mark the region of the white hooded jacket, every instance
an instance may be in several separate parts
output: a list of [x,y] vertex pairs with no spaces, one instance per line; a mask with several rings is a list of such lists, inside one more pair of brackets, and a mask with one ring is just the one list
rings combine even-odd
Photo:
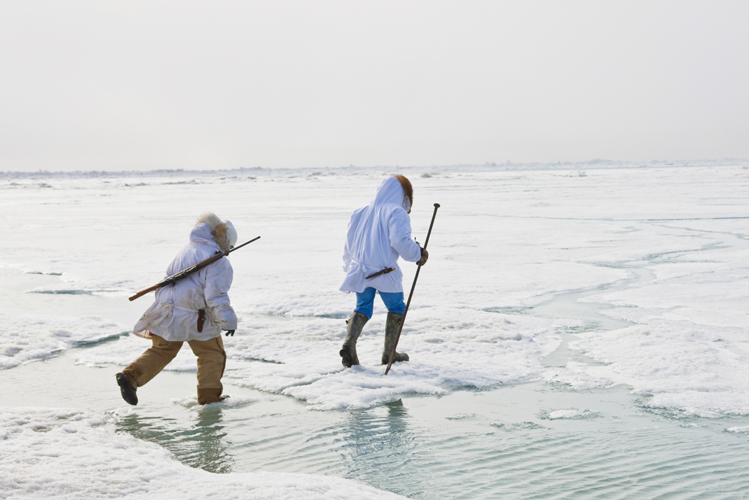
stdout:
[[[397,264],[398,256],[409,262],[416,262],[422,257],[419,245],[411,237],[410,220],[407,211],[411,206],[398,179],[391,177],[384,180],[378,188],[375,198],[369,205],[354,211],[350,219],[343,257],[346,277],[339,290],[349,292],[362,292],[370,286],[381,292],[402,292],[402,273]],[[366,281],[367,276],[387,268],[395,267],[395,271]]]
[[[233,330],[237,328],[237,317],[231,305],[228,294],[233,278],[233,270],[228,258],[224,257],[177,282],[157,290],[154,303],[144,314],[132,330],[137,336],[148,337],[148,331],[169,341],[207,340],[220,336],[222,330]],[[168,277],[216,254],[220,249],[213,236],[209,225],[201,221],[194,227],[190,235],[190,243],[181,250],[167,269]],[[201,308],[205,310],[205,321],[201,332],[197,331],[198,312]]]

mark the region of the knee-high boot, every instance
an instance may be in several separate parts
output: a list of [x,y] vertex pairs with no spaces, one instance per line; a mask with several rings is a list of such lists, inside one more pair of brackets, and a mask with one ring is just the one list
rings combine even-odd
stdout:
[[[384,349],[382,355],[382,364],[386,366],[389,362],[389,356],[395,344],[399,329],[405,315],[389,312],[387,317]],[[394,362],[406,361],[410,360],[408,354],[395,352],[393,359]]]
[[359,365],[359,362],[356,349],[357,340],[364,326],[368,320],[367,316],[359,312],[354,312],[347,321],[347,336],[339,353],[342,359],[342,363],[344,367],[349,368],[354,365]]

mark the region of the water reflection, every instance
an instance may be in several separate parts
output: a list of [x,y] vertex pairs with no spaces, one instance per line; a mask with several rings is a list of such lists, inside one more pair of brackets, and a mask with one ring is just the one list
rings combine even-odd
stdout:
[[233,459],[227,451],[227,447],[224,441],[227,434],[222,423],[223,412],[220,406],[204,407],[198,411],[198,419],[193,429],[194,431],[189,439],[195,443],[196,451],[192,460],[194,466],[210,472],[219,473],[227,473],[232,471]]
[[156,443],[170,451],[178,460],[188,466],[216,473],[228,473],[233,471],[234,459],[227,449],[225,426],[222,422],[223,416],[222,409],[219,405],[198,408],[185,423],[176,418],[142,415],[134,413],[121,417],[116,423],[117,432],[125,432],[137,438]]
[[417,448],[415,434],[410,427],[410,416],[401,399],[374,409],[351,412],[342,424],[342,443],[339,449],[340,454],[346,467],[345,477],[358,480],[382,489],[401,494],[417,495],[424,490],[418,486],[424,476],[412,465]]

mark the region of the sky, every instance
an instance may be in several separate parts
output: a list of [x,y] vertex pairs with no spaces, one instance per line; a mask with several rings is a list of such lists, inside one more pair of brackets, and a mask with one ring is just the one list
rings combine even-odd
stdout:
[[361,166],[416,166],[521,162],[583,161],[601,159],[632,161],[749,158],[749,1],[496,1],[190,1],[59,1],[3,0],[0,4],[0,171],[81,170],[218,169],[262,166],[274,168]]

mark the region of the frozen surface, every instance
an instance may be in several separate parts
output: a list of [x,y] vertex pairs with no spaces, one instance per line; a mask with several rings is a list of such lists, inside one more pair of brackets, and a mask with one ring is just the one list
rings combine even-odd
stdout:
[[403,497],[342,478],[299,474],[269,473],[254,473],[216,474],[188,467],[178,462],[162,447],[136,439],[129,435],[116,433],[113,425],[100,415],[74,410],[43,408],[0,408],[0,491],[5,499],[36,498],[126,498],[201,499],[212,497],[231,499],[394,499]]
[[123,331],[123,327],[97,317],[74,317],[36,316],[17,316],[0,314],[0,322],[3,326],[3,330],[0,336],[0,369],[13,367],[26,362],[47,358],[56,354],[65,349],[89,345],[103,340],[117,338]]
[[[398,169],[413,180],[416,202],[411,216],[414,235],[423,244],[434,201],[442,204],[429,245],[430,261],[422,271],[400,345],[412,361],[395,365],[387,378],[380,363],[386,310],[378,300],[358,344],[361,366],[344,371],[338,353],[355,297],[337,291],[342,279],[341,250],[350,211],[368,202],[388,168],[264,171],[35,174],[0,173],[0,200],[6,233],[0,243],[0,389],[43,409],[2,410],[3,478],[22,498],[48,487],[73,498],[78,490],[52,467],[46,480],[36,460],[58,461],[76,472],[100,452],[109,460],[102,470],[118,496],[141,495],[141,490],[124,490],[113,455],[150,460],[198,492],[216,476],[180,465],[164,449],[184,464],[229,474],[219,477],[261,489],[279,482],[292,496],[319,486],[335,499],[338,478],[249,475],[257,470],[337,475],[416,498],[523,498],[549,491],[562,495],[697,496],[717,484],[726,499],[747,489],[741,478],[749,412],[749,168],[740,163],[539,165]],[[207,209],[233,221],[243,242],[259,234],[263,238],[231,256],[236,278],[230,294],[241,321],[235,337],[224,338],[229,359],[224,379],[233,398],[206,413],[194,398],[195,359],[187,346],[157,379],[138,391],[144,405],[123,410],[111,375],[135,359],[150,343],[126,333],[150,303],[152,295],[129,303],[126,296],[159,280],[199,214]],[[10,452],[10,444],[28,454],[29,482]],[[36,372],[76,382],[57,387],[35,377]],[[405,263],[404,287],[409,288],[415,268]],[[156,474],[136,464],[131,479]],[[25,391],[28,385],[47,392],[43,399]],[[156,482],[146,485],[160,496],[168,491]],[[502,406],[512,390],[525,395]],[[48,430],[33,429],[32,419],[42,421]],[[535,471],[532,481],[516,471]],[[81,487],[104,487],[94,479]],[[87,411],[53,409],[70,405]],[[467,465],[453,472],[455,459]]]
[[563,409],[544,412],[539,416],[542,418],[551,420],[564,419],[587,419],[596,417],[597,413],[587,409],[581,409],[572,408],[568,409]]
[[[336,291],[341,281],[341,249],[349,213],[370,200],[385,171],[348,168],[319,171],[250,169],[220,172],[163,172],[116,174],[2,174],[0,184],[8,236],[0,242],[0,267],[42,274],[49,279],[25,293],[27,306],[3,311],[0,366],[6,368],[85,343],[115,338],[78,352],[76,359],[87,366],[127,365],[149,344],[122,334],[148,306],[151,296],[126,304],[125,296],[158,280],[200,212],[208,209],[234,221],[242,241],[261,234],[262,239],[232,256],[236,279],[230,296],[242,322],[236,337],[225,340],[230,358],[226,378],[248,387],[292,396],[322,409],[362,408],[398,399],[403,393],[442,394],[462,387],[483,388],[541,379],[580,390],[623,383],[650,397],[648,404],[704,415],[748,412],[749,350],[746,332],[749,294],[748,169],[732,160],[723,166],[696,163],[674,166],[596,162],[583,165],[405,169],[415,184],[416,202],[411,218],[415,237],[423,241],[433,202],[442,203],[430,245],[432,258],[422,274],[400,345],[412,358],[383,378],[379,359],[383,341],[384,312],[379,300],[359,344],[362,367],[344,372],[336,356],[355,297]],[[538,316],[533,309],[565,293],[596,291],[580,299],[625,324],[614,329],[568,314]],[[122,299],[122,310],[101,320],[99,314],[34,314],[34,298],[62,300],[91,297]],[[606,365],[574,360],[565,366],[545,366],[539,360],[553,351],[570,332],[569,346]],[[195,362],[187,349],[167,369],[194,370]],[[405,264],[407,288],[415,268]],[[636,270],[648,271],[650,278],[635,274]]]

